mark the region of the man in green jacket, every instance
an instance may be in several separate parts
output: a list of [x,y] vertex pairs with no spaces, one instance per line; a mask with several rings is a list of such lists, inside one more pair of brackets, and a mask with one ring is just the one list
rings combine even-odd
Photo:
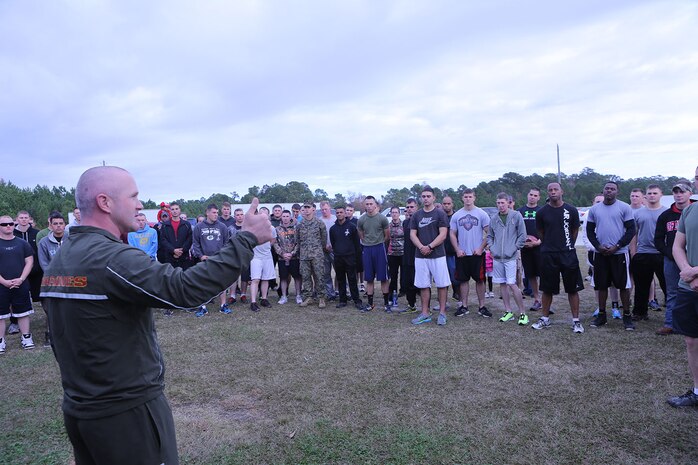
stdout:
[[[152,261],[144,252],[121,242],[120,236],[137,229],[136,214],[143,208],[134,179],[127,171],[116,167],[95,167],[82,174],[76,188],[76,200],[82,215],[81,225],[72,227],[69,236],[49,265],[43,278],[41,295],[48,310],[54,352],[60,368],[64,393],[63,408],[66,430],[73,446],[76,464],[178,464],[178,458],[172,413],[164,395],[164,362],[157,340],[151,308],[196,308],[229,286],[252,259],[252,247],[271,239],[270,224],[266,215],[247,214],[242,231],[217,254],[187,270]],[[259,202],[254,198],[250,211],[254,211]]]

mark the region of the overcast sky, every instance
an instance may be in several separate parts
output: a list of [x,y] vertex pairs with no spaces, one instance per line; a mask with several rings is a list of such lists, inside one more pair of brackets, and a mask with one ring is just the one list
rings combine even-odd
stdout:
[[74,185],[83,170],[103,163],[124,167],[134,174],[144,200],[194,199],[214,193],[246,193],[249,186],[300,181],[333,193],[384,194],[388,189],[426,182],[441,188],[475,185],[513,171],[524,174],[556,172],[555,145],[560,144],[563,172],[572,174],[586,167],[624,177],[691,175],[698,162],[698,5],[695,1],[584,0],[548,1],[403,0],[309,1],[61,1],[2,0],[0,12],[0,177],[22,187]]

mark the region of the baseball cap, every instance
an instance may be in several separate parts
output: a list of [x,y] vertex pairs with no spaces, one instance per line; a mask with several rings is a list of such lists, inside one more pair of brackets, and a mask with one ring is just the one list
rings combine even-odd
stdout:
[[311,202],[305,202],[303,205],[303,207],[310,207],[315,208],[315,204]]
[[693,189],[689,181],[681,181],[677,182],[672,188],[672,193],[675,189],[679,189],[684,192],[689,192],[693,193]]

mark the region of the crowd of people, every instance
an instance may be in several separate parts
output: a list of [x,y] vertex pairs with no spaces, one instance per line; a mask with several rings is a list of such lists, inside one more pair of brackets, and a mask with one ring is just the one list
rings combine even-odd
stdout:
[[[363,202],[364,213],[356,219],[352,205],[336,205],[334,215],[328,202],[321,202],[319,217],[314,202],[294,205],[290,212],[277,205],[270,212],[254,200],[249,211],[231,210],[231,204],[208,205],[204,217],[192,227],[183,217],[179,204],[172,204],[153,229],[145,219],[133,176],[118,167],[97,167],[84,172],[77,185],[75,221],[69,225],[61,212],[52,212],[43,231],[33,228],[29,212],[0,216],[0,354],[6,351],[5,331],[20,333],[21,348],[35,348],[30,326],[32,302],[41,299],[48,318],[46,341],[52,348],[62,372],[64,421],[78,463],[131,463],[146,456],[155,462],[177,463],[174,423],[164,392],[164,367],[150,308],[194,311],[203,318],[213,300],[222,314],[231,314],[233,305],[246,303],[253,312],[270,306],[269,289],[277,289],[277,305],[287,305],[292,280],[298,306],[325,308],[331,300],[338,309],[352,305],[363,313],[376,309],[376,281],[380,282],[383,312],[415,313],[412,325],[432,322],[432,310],[438,310],[436,325],[447,325],[448,288],[458,303],[453,317],[468,315],[470,281],[474,283],[479,316],[493,317],[485,303],[498,283],[504,309],[499,321],[529,326],[529,312],[541,312],[532,329],[550,329],[553,296],[560,293],[560,283],[569,300],[573,333],[585,333],[579,317],[579,294],[585,284],[576,249],[578,234],[588,249],[589,279],[599,303],[590,326],[599,327],[608,324],[607,303],[611,297],[611,318],[619,318],[625,330],[634,331],[636,322],[648,319],[649,308],[659,309],[655,277],[665,297],[665,321],[657,335],[683,334],[695,387],[667,401],[673,407],[698,406],[698,216],[690,198],[698,182],[678,181],[672,188],[674,203],[667,209],[660,204],[662,190],[655,184],[633,191],[629,204],[618,199],[618,183],[607,182],[582,222],[577,208],[565,202],[561,184],[549,183],[542,206],[540,188],[530,188],[526,205],[516,210],[508,194],[497,194],[495,214],[489,215],[477,205],[473,189],[462,191],[463,207],[455,212],[452,198],[436,199],[433,188],[424,185],[419,199],[407,199],[403,221],[400,207],[390,208],[390,219],[380,213],[378,200],[368,195]],[[437,288],[437,307],[430,308],[431,288]],[[533,306],[525,308],[523,294],[533,297]],[[399,308],[399,298],[405,296],[406,306]]]

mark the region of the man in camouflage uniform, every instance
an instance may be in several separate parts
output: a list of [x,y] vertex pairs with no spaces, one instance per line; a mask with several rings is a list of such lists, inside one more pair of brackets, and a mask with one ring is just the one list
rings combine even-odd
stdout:
[[327,232],[325,224],[316,217],[314,203],[306,202],[301,209],[302,220],[297,227],[297,231],[300,254],[300,268],[303,288],[302,292],[303,300],[300,306],[304,307],[310,305],[313,301],[312,295],[313,285],[318,296],[320,308],[325,308],[324,263],[324,254],[327,244]]

